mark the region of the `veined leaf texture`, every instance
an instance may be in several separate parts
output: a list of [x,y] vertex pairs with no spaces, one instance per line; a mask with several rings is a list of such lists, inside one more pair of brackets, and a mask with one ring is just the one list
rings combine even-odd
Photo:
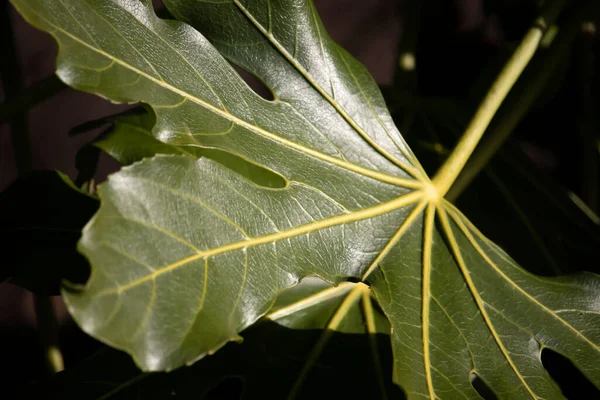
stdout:
[[[345,297],[328,326],[334,330],[352,306],[364,300],[365,320],[374,333],[374,301],[389,321],[394,358],[394,379],[410,398],[479,398],[469,379],[474,372],[501,398],[558,398],[562,395],[541,364],[541,348],[548,347],[569,357],[593,383],[600,383],[600,281],[596,275],[553,279],[534,276],[520,268],[509,256],[483,236],[458,210],[441,198],[391,120],[377,86],[366,70],[328,36],[310,0],[225,1],[165,0],[167,8],[179,21],[158,19],[148,0],[11,0],[27,21],[53,35],[60,46],[56,74],[70,86],[120,103],[147,103],[157,117],[150,133],[166,145],[194,153],[199,148],[219,149],[283,177],[283,188],[261,186],[211,158],[176,155],[156,156],[123,168],[99,187],[100,209],[85,229],[79,248],[92,264],[92,274],[84,292],[63,291],[71,314],[87,333],[130,354],[144,371],[171,370],[193,362],[240,338],[239,333],[271,310],[279,295],[307,276],[316,276],[335,285],[350,279],[360,283],[343,283]],[[255,75],[273,91],[274,101],[267,101],[253,92],[230,66],[228,60]],[[340,295],[338,289],[298,298],[297,310]]]

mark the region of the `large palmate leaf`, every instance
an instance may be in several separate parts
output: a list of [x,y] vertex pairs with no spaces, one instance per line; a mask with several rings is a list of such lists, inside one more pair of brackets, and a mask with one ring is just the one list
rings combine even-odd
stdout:
[[[121,102],[145,102],[156,112],[155,137],[171,144],[220,149],[270,170],[286,179],[284,188],[265,188],[207,157],[158,156],[122,169],[98,189],[102,207],[86,228],[80,246],[94,268],[85,292],[64,292],[70,310],[84,331],[130,354],[144,370],[170,370],[214,352],[271,309],[280,292],[312,274],[334,284],[351,278],[367,283],[391,325],[395,380],[410,397],[479,397],[469,380],[474,372],[503,398],[562,397],[541,364],[539,351],[546,346],[566,355],[596,384],[600,381],[598,277],[546,279],[524,272],[504,252],[480,234],[455,208],[442,200],[393,125],[378,90],[365,69],[329,39],[311,3],[303,0],[210,2],[166,1],[171,13],[205,32],[205,37],[184,23],[157,19],[149,3],[136,0],[98,0],[66,1],[12,0],[29,22],[53,34],[61,45],[57,73],[67,84]],[[218,51],[265,82],[276,98],[270,102],[253,93]],[[367,289],[363,283],[352,288],[340,306],[339,320]]]

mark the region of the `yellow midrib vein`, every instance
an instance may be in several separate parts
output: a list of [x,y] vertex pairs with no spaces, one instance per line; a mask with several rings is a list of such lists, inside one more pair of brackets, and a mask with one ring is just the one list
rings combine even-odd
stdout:
[[532,390],[515,364],[494,326],[486,310],[477,288],[471,277],[461,252],[460,248],[452,230],[447,212],[445,209],[445,202],[440,202],[437,208],[440,221],[442,228],[449,243],[451,251],[461,272],[469,290],[470,291],[483,319],[499,349],[502,354],[515,374],[523,384],[525,388],[532,398],[536,399],[539,397]]
[[276,310],[264,316],[265,319],[276,320],[289,316],[297,312],[302,311],[326,301],[342,295],[350,291],[356,284],[349,282],[341,282],[338,286],[330,287],[302,299],[298,301]]
[[422,338],[424,366],[427,389],[431,399],[436,399],[431,370],[432,369],[430,351],[430,334],[429,332],[430,318],[431,282],[432,256],[434,220],[436,205],[429,203],[426,210],[425,215],[423,239],[423,251],[422,260],[423,264],[422,287]]
[[355,222],[366,219],[377,217],[422,200],[425,195],[422,191],[414,191],[388,202],[382,203],[372,207],[353,212],[332,217],[296,227],[291,229],[232,243],[219,247],[200,252],[180,260],[158,269],[154,272],[145,276],[118,287],[99,292],[96,296],[102,296],[122,292],[187,264],[200,259],[228,252],[279,241],[315,231],[347,223]]
[[[120,65],[143,77],[159,86],[179,95],[224,118],[252,132],[300,152],[329,163],[361,175],[366,176],[387,183],[404,187],[416,189],[422,187],[422,183],[418,180],[401,178],[396,176],[386,174],[357,165],[323,153],[288,140],[266,130],[241,119],[193,95],[175,87],[168,83],[157,78],[90,44],[71,33],[52,23],[45,18],[35,10],[29,7],[31,11],[37,15],[43,22],[57,31],[78,43]],[[55,38],[60,42],[59,37]]]
[[[273,37],[272,32],[266,30],[242,4],[237,0],[232,1],[238,8],[248,19],[269,41],[283,56],[312,86],[342,117],[373,149],[379,153],[389,161],[417,179],[421,179],[422,173],[411,165],[403,163],[380,146],[365,132],[331,96],[320,87],[304,67],[298,63],[292,55]],[[388,131],[386,131],[390,140],[394,141]],[[321,42],[323,38],[319,38]]]
[[411,227],[414,220],[419,216],[423,209],[427,206],[427,202],[423,201],[413,209],[403,222],[400,227],[392,237],[389,241],[387,245],[380,251],[378,255],[375,259],[366,270],[363,275],[361,279],[362,282],[365,282],[372,272],[378,267],[380,263],[388,254],[391,250],[400,240],[403,236],[406,231]]

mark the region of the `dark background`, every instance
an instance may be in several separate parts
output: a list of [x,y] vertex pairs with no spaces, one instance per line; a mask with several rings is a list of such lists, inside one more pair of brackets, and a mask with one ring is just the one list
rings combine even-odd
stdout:
[[[417,51],[417,67],[422,94],[428,96],[443,96],[469,99],[469,90],[480,74],[489,64],[521,38],[535,17],[537,0],[423,0]],[[584,37],[576,41],[571,53],[553,80],[553,87],[546,91],[542,104],[520,124],[513,139],[539,167],[559,182],[584,197],[586,188],[580,181],[578,161],[581,157],[581,140],[570,140],[585,135],[597,135],[597,125],[582,122],[581,99],[591,99],[587,106],[594,114],[598,108],[595,76],[581,75],[584,69],[595,71],[599,44],[598,35]],[[422,0],[315,0],[316,5],[331,36],[365,65],[380,85],[392,85],[398,61],[398,53],[407,29],[414,22],[409,19],[409,3]],[[115,113],[125,108],[92,95],[61,87],[59,93],[28,110],[25,119],[29,134],[33,170],[57,169],[75,178],[75,156],[77,151],[95,137],[98,130],[71,137],[67,132],[81,123]],[[0,27],[2,50],[0,60],[3,74],[0,83],[0,103],[53,74],[57,47],[49,36],[30,27],[5,0],[2,5]],[[3,374],[3,379],[12,383],[43,376],[43,369],[35,324],[31,293],[9,283],[0,284],[0,361],[11,368]],[[76,364],[98,346],[82,334],[72,324],[58,296],[54,300],[62,324],[61,339],[67,367]],[[18,172],[9,123],[0,123],[0,192],[18,177]],[[119,166],[107,156],[101,156],[97,178],[101,180]],[[590,93],[581,93],[581,86],[590,88]],[[590,21],[598,21],[598,15],[590,15]],[[16,52],[16,58],[11,55],[12,47]]]

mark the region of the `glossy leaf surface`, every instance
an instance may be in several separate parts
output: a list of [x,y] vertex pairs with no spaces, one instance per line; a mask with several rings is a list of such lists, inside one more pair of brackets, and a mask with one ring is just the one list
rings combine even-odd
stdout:
[[[270,310],[280,293],[311,274],[335,284],[349,278],[367,282],[391,325],[395,380],[410,397],[479,397],[469,380],[474,371],[502,398],[561,397],[539,360],[543,345],[567,355],[594,382],[600,382],[598,277],[547,279],[527,274],[439,196],[393,124],[377,88],[367,71],[328,37],[311,3],[305,1],[227,2],[167,1],[171,13],[204,31],[211,42],[185,23],[159,20],[147,2],[132,0],[88,0],[76,2],[14,0],[14,4],[31,23],[52,33],[61,45],[57,74],[70,85],[121,102],[146,102],[157,115],[153,136],[172,145],[218,148],[284,176],[287,185],[279,190],[260,186],[212,159],[161,155],[122,169],[99,188],[102,207],[85,230],[80,246],[94,268],[84,293],[64,292],[71,312],[86,332],[130,353],[144,370],[170,370],[213,353]],[[269,102],[254,94],[220,55],[219,51],[264,81],[273,90],[276,101]],[[362,292],[353,290],[346,305],[358,300]]]
[[285,180],[279,175],[263,168],[242,158],[227,152],[216,149],[172,145],[161,142],[152,136],[152,129],[155,123],[155,118],[146,111],[132,115],[120,116],[113,121],[113,127],[93,144],[103,150],[123,165],[129,165],[137,161],[160,154],[177,154],[195,158],[205,157],[216,161],[260,185],[272,188],[284,188]]

